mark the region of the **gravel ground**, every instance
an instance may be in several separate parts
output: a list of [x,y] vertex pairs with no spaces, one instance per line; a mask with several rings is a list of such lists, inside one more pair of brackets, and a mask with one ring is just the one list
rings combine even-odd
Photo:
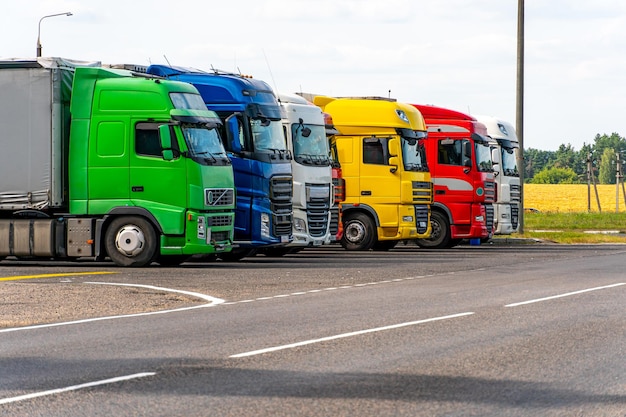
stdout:
[[76,283],[56,283],[0,282],[0,328],[22,327],[32,325],[108,316],[163,310],[188,306],[204,303],[204,301],[181,294],[172,293],[150,289],[133,287],[122,287]]

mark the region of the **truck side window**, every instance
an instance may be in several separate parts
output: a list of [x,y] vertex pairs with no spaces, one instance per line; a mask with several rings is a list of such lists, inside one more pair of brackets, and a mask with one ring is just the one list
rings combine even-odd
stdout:
[[[162,158],[162,151],[158,131],[158,124],[154,123],[138,123],[135,128],[135,151],[137,155],[157,157]],[[174,139],[172,144],[173,148],[178,149],[178,144]]]
[[374,141],[370,138],[365,138],[363,141],[363,163],[375,164],[382,165],[386,165],[386,158],[385,158],[383,145],[379,139]]
[[443,139],[438,142],[438,161],[440,164],[453,165],[461,166],[463,157],[462,147],[463,141],[459,140]]

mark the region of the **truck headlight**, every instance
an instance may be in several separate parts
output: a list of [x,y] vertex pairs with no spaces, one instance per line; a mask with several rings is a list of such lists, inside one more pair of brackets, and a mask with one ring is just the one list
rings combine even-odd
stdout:
[[270,221],[270,217],[268,213],[261,213],[260,219],[261,221],[261,234],[264,236],[269,237],[270,235],[271,226]]
[[206,237],[206,218],[203,216],[199,216],[197,219],[197,235],[198,239],[205,239]]
[[306,232],[306,224],[304,220],[300,218],[294,218],[294,224],[293,222],[294,229],[295,231],[302,232]]
[[408,223],[413,223],[413,216],[403,216],[402,219],[403,222]]

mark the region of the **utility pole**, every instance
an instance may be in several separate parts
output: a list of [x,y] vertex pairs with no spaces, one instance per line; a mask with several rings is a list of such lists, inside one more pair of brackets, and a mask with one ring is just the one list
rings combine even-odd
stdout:
[[519,143],[519,151],[517,155],[517,163],[519,172],[520,184],[520,205],[518,217],[519,227],[519,233],[524,234],[524,177],[525,169],[523,140],[524,134],[523,124],[524,90],[524,0],[518,0],[518,14],[517,37],[517,81],[516,104],[516,131]]
[[[616,213],[619,213],[619,190],[620,184],[621,182],[623,187],[622,177],[623,179],[622,173],[622,169],[621,156],[619,150],[616,154],[616,209],[615,207]],[[626,194],[624,197],[626,202]]]

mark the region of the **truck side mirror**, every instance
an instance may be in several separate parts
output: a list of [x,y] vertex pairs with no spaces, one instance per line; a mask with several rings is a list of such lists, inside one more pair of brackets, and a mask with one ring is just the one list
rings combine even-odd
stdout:
[[391,167],[390,170],[391,174],[396,172],[400,164],[398,156],[400,154],[400,150],[399,143],[398,139],[393,138],[388,141],[388,150],[389,156],[388,163]]
[[227,139],[230,146],[227,146],[235,153],[242,153],[242,148],[239,135],[240,130],[238,118],[239,113],[234,113],[226,119]]
[[491,150],[492,164],[495,165],[499,165],[501,162],[501,157],[499,148],[492,148]]
[[162,156],[164,160],[169,161],[174,160],[174,151],[172,147],[172,140],[170,126],[165,124],[159,126],[158,131],[159,129],[159,137],[160,143],[162,150]]
[[398,140],[396,139],[390,139],[388,143],[388,148],[389,156],[392,157],[398,156],[400,152]]
[[390,171],[391,173],[395,173],[397,171],[399,164],[399,158],[396,156],[391,156],[389,159]]

